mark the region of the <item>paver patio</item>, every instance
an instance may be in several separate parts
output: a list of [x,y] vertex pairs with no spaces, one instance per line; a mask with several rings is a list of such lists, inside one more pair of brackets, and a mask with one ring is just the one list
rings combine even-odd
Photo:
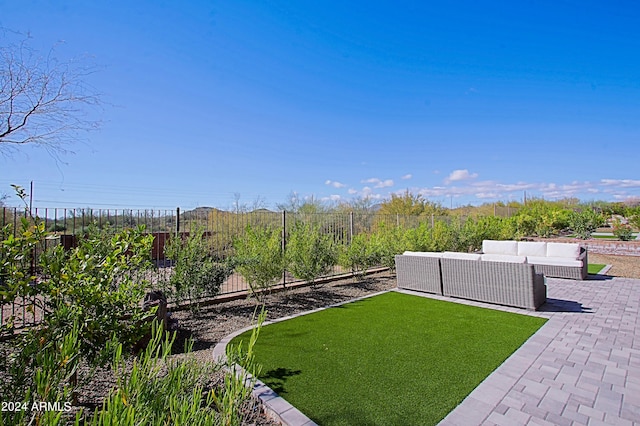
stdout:
[[[599,276],[590,276],[587,281],[548,279],[548,300],[541,310],[530,314],[550,318],[547,323],[479,386],[439,424],[444,425],[514,425],[525,424],[548,425],[597,425],[601,424],[632,425],[640,423],[640,280]],[[510,311],[523,313],[520,309],[503,308]],[[479,306],[489,306],[481,303],[464,302]]]

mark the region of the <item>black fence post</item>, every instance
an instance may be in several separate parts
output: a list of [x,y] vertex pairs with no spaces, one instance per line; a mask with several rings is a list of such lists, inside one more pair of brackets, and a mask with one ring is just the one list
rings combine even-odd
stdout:
[[177,237],[179,236],[180,228],[180,209],[178,206],[176,209],[176,221],[175,232],[175,236]]
[[[285,256],[286,244],[286,212],[284,209],[282,212],[282,243],[281,248],[283,257]],[[283,288],[286,288],[286,268],[283,268],[282,276],[283,282]]]

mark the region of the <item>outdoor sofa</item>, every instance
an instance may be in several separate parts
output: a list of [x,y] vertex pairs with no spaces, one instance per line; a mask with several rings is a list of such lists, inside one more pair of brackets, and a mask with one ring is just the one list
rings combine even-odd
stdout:
[[485,256],[475,253],[466,253],[446,252],[442,253],[424,252],[406,252],[395,257],[398,288],[432,293],[447,296],[535,310],[546,302],[546,288],[544,276],[536,271],[533,265],[526,263],[526,258],[522,256],[491,255]]
[[503,241],[489,240],[483,240],[482,253],[488,255],[525,256],[527,264],[532,264],[537,273],[550,277],[584,280],[588,274],[588,267],[587,250],[576,243],[566,243],[535,241],[515,241],[507,240]]

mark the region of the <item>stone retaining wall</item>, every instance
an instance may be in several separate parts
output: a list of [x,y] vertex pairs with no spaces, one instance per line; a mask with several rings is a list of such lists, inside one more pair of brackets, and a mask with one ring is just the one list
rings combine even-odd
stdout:
[[567,238],[551,238],[547,239],[541,238],[533,238],[531,240],[551,242],[570,242],[579,243],[581,246],[586,248],[589,253],[594,253],[610,255],[636,256],[640,256],[640,240],[624,241],[593,239],[586,240]]

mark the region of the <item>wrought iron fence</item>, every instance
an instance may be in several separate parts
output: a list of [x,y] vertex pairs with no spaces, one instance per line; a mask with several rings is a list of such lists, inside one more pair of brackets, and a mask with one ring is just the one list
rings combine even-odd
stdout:
[[[164,245],[174,236],[185,236],[197,229],[203,231],[212,255],[220,259],[233,255],[233,241],[243,235],[247,227],[274,227],[282,230],[283,249],[295,224],[301,223],[314,225],[323,233],[332,235],[337,244],[348,245],[354,236],[363,233],[371,233],[383,225],[410,228],[416,227],[423,223],[432,227],[437,220],[449,221],[452,217],[389,215],[384,215],[373,212],[343,213],[293,213],[262,210],[251,212],[233,212],[204,208],[181,212],[179,208],[175,210],[81,209],[36,208],[30,212],[26,209],[1,207],[0,228],[10,223],[13,234],[18,233],[22,219],[39,218],[48,232],[46,247],[60,245],[66,249],[75,247],[80,237],[87,233],[90,226],[117,231],[143,225],[147,233],[153,235],[151,258],[155,265],[151,281],[165,279],[171,274],[171,261],[165,258]],[[35,304],[28,300],[20,300],[13,304],[1,303],[2,325],[9,316],[14,316],[24,325],[37,322],[39,314],[34,309]],[[235,293],[247,290],[247,285],[239,274],[233,274],[222,285],[221,294]],[[297,280],[284,270],[279,284],[288,284]],[[329,276],[343,273],[339,266],[335,266]]]

